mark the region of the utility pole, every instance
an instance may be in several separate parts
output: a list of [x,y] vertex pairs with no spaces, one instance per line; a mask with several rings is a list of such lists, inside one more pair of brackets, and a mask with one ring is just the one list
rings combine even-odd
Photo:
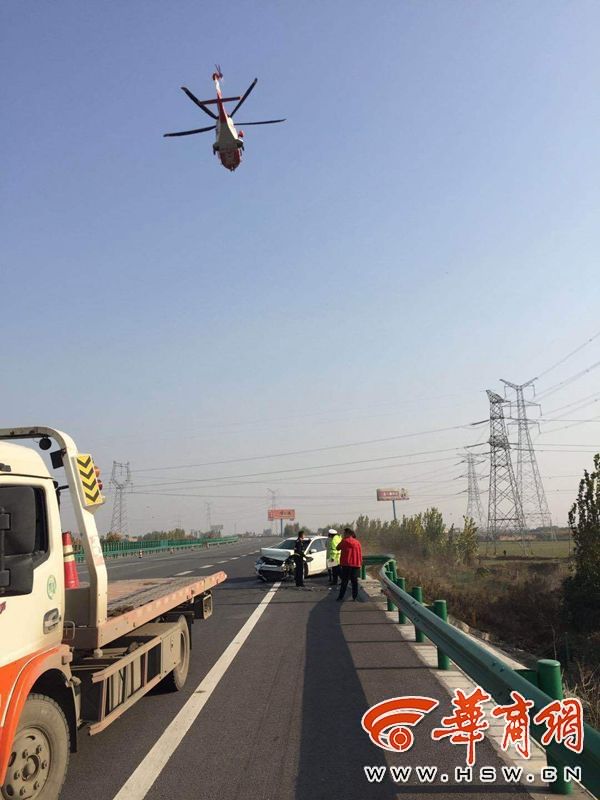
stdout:
[[486,521],[479,491],[478,478],[476,471],[476,465],[482,462],[477,460],[474,453],[468,451],[466,454],[467,472],[468,487],[467,491],[468,495],[467,504],[466,517],[474,520],[478,527],[482,529],[486,527]]
[[501,379],[505,386],[511,388],[516,394],[516,409],[517,413],[516,422],[518,429],[518,445],[516,479],[526,524],[528,528],[548,528],[552,537],[552,521],[536,457],[531,438],[530,427],[536,423],[527,419],[527,406],[540,406],[524,398],[524,389],[533,385],[535,379],[520,385]]
[[115,494],[110,531],[118,534],[124,536],[128,535],[128,528],[127,513],[125,493],[127,487],[131,485],[131,472],[129,462],[124,463],[113,461],[110,484],[114,488]]
[[[277,508],[276,507],[277,494],[276,490],[274,490],[267,488],[267,490],[271,495],[271,509]],[[274,527],[272,524],[271,529],[271,535],[274,535]]]
[[490,448],[490,473],[488,519],[486,549],[490,539],[493,543],[494,555],[497,550],[497,541],[500,534],[506,533],[520,536],[521,545],[524,550],[524,535],[525,525],[522,506],[511,459],[510,446],[507,434],[503,408],[507,401],[497,393],[487,390],[490,406],[490,437],[488,441]]

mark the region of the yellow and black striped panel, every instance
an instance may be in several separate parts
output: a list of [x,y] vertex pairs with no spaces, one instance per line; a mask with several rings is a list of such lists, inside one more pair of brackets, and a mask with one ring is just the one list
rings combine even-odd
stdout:
[[105,502],[100,490],[95,470],[95,466],[91,455],[87,454],[79,454],[76,460],[83,492],[85,505],[89,507],[99,505]]

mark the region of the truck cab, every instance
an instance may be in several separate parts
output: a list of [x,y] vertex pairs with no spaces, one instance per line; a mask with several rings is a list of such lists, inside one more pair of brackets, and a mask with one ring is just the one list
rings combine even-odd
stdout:
[[0,607],[0,633],[3,641],[10,641],[10,650],[0,649],[0,671],[5,666],[7,659],[18,660],[40,650],[60,645],[62,640],[65,596],[64,586],[62,542],[52,534],[60,529],[60,517],[55,485],[40,455],[33,450],[0,441]]
[[[78,731],[86,725],[89,734],[99,733],[160,682],[173,692],[183,688],[189,668],[192,623],[212,614],[212,588],[227,578],[223,571],[200,578],[157,578],[109,582],[94,515],[104,502],[97,470],[90,454],[80,453],[69,435],[47,427],[0,429],[0,796],[5,800],[58,800],[66,774],[70,752],[76,751]],[[89,582],[75,589],[65,585],[60,492],[68,490],[89,573]],[[32,446],[37,442],[43,451],[56,447],[49,455],[53,470],[61,470],[62,486],[53,478],[43,458]]]

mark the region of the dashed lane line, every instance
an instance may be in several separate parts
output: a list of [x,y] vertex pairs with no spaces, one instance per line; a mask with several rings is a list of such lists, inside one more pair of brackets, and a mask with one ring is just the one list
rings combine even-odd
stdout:
[[191,574],[192,570],[187,570],[175,574],[175,577],[183,576],[186,575]]
[[204,707],[224,675],[276,593],[281,583],[277,582],[267,593],[194,692],[126,782],[115,796],[113,800],[143,800]]

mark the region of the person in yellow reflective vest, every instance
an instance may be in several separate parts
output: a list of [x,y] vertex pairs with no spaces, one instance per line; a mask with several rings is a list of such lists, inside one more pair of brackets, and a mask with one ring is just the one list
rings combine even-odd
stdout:
[[341,554],[337,547],[342,538],[335,529],[329,529],[328,533],[327,554],[327,564],[329,579],[329,584],[333,586],[337,586],[340,575],[340,558]]

